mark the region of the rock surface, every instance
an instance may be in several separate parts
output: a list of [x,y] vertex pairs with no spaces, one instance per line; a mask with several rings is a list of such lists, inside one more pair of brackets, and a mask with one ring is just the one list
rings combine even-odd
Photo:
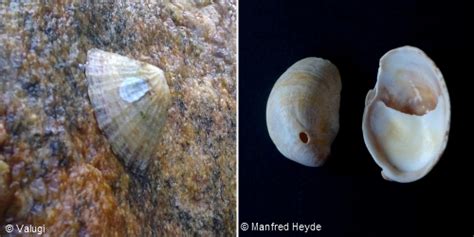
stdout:
[[[199,235],[208,236],[222,236],[235,235],[236,177],[236,0],[176,0],[157,3],[121,3],[113,1],[93,5],[82,1],[64,1],[56,5],[46,5],[30,1],[8,1],[0,3],[0,224],[22,224],[45,225],[47,233],[52,235],[183,236]],[[97,48],[146,62],[164,69],[172,97],[172,102],[159,151],[143,173],[133,173],[127,170],[111,150],[107,140],[99,129],[88,97],[84,66],[87,50]]]

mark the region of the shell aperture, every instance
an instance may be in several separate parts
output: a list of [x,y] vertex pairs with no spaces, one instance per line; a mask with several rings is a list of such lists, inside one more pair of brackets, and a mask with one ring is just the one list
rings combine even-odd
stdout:
[[160,68],[127,57],[97,49],[88,50],[86,69],[86,75],[88,83],[88,92],[96,117],[99,127],[107,138],[113,152],[133,171],[145,170],[150,159],[154,157],[159,145],[162,130],[165,125],[171,101],[170,92],[163,72]]

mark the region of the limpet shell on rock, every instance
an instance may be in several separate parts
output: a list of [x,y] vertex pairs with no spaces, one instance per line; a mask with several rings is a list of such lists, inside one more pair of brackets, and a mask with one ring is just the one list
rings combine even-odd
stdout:
[[98,125],[107,138],[113,151],[127,166],[136,171],[145,169],[150,159],[154,157],[160,140],[162,130],[165,125],[171,101],[170,91],[163,71],[158,67],[123,56],[97,49],[90,49],[87,54],[86,75],[88,83],[88,93],[97,119]]

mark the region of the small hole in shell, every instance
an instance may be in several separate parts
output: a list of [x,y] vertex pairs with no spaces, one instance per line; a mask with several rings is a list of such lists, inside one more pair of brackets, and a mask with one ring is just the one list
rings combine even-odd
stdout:
[[307,134],[304,132],[300,132],[299,137],[302,142],[306,144],[309,142],[309,138]]

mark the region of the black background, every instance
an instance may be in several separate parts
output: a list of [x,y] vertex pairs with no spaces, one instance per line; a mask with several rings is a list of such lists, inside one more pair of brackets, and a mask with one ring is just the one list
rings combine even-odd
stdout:
[[[474,236],[474,231],[474,177],[472,116],[474,88],[472,84],[474,64],[472,45],[474,41],[470,34],[474,33],[473,19],[474,9],[466,4],[447,0],[441,3],[413,1],[328,1],[240,1],[239,14],[239,216],[239,222],[279,223],[298,222],[307,224],[315,222],[321,224],[324,229],[315,236],[427,236],[452,233],[448,236]],[[415,183],[401,184],[382,180],[379,168],[372,159],[364,144],[361,127],[365,96],[369,89],[375,86],[379,58],[389,50],[404,45],[417,46],[430,56],[443,73],[450,94],[452,114],[450,135],[447,148],[439,162],[427,176]],[[298,60],[310,56],[322,57],[331,60],[339,69],[342,81],[340,120],[340,129],[332,148],[332,153],[325,165],[319,168],[308,168],[287,159],[280,154],[272,142],[267,132],[265,118],[266,103],[273,84],[288,67]],[[241,236],[258,235],[263,233],[240,231]],[[273,236],[280,233],[272,232],[266,235]],[[292,232],[286,235],[296,235]]]

